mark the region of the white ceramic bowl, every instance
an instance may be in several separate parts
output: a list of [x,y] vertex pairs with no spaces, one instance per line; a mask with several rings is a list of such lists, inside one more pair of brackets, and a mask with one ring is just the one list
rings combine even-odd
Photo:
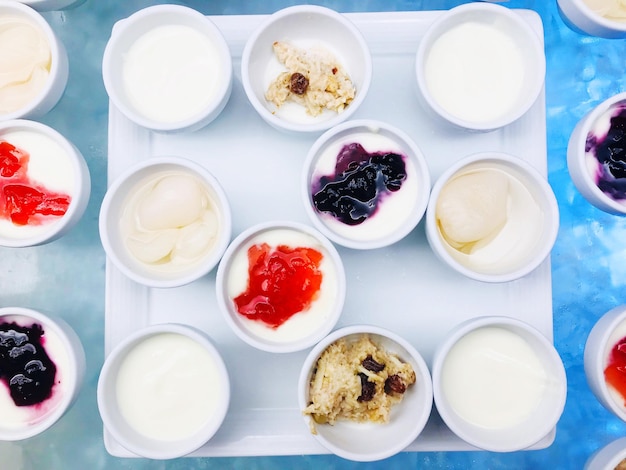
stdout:
[[[310,5],[298,5],[279,10],[265,19],[248,38],[243,51],[241,65],[242,84],[249,101],[260,116],[273,127],[284,131],[309,133],[322,132],[344,121],[354,114],[365,99],[371,82],[372,68],[371,54],[362,34],[353,23],[342,14],[325,7]],[[276,58],[272,46],[277,41],[283,41],[296,47],[311,51],[321,47],[333,55],[348,75],[355,88],[354,98],[341,112],[327,111],[317,116],[306,114],[305,107],[288,101],[279,108],[265,98],[265,94],[272,81],[281,73],[287,70]]]
[[[222,33],[210,19],[194,9],[178,5],[157,5],[142,9],[115,24],[104,52],[102,69],[105,87],[112,102],[131,121],[146,128],[163,132],[190,132],[204,127],[218,117],[228,102],[232,89],[232,60],[228,46]],[[161,34],[165,29],[168,34]],[[159,57],[158,61],[151,58]]]
[[[89,201],[91,190],[91,178],[86,162],[81,153],[68,139],[52,128],[39,122],[27,120],[0,121],[0,141],[6,142],[29,155],[18,158],[20,169],[8,177],[2,179],[3,192],[11,184],[23,185],[44,193],[46,198],[69,197],[69,205],[62,204],[62,210],[66,211],[61,215],[50,215],[32,214],[15,224],[9,216],[1,216],[0,221],[0,246],[13,247],[22,247],[40,245],[56,240],[71,230],[82,217]],[[18,203],[19,208],[25,204]]]
[[16,0],[21,3],[41,12],[45,11],[62,10],[76,7],[84,3],[87,0]]
[[[218,263],[230,241],[232,224],[229,201],[218,180],[206,169],[193,161],[180,157],[164,157],[151,157],[129,168],[110,184],[102,203],[99,219],[99,230],[102,244],[108,257],[119,270],[134,281],[147,286],[165,288],[181,286],[192,282],[209,273]],[[131,200],[139,194],[142,188],[152,187],[155,195],[155,182],[168,175],[181,175],[197,183],[196,187],[202,194],[182,192],[180,187],[166,186],[158,192],[160,202],[146,203],[153,211],[161,211],[163,227],[139,227],[138,233],[157,235],[166,232],[160,228],[173,228],[183,230],[213,214],[218,225],[215,233],[211,235],[213,242],[201,250],[198,257],[180,255],[191,261],[176,264],[173,247],[161,260],[155,260],[142,254],[138,255],[130,250],[127,240],[131,238],[121,232],[131,225],[125,225],[129,218],[123,218]],[[184,220],[172,222],[178,215],[182,206],[191,207],[186,203],[192,197],[204,201],[199,216],[192,219],[186,215]],[[193,247],[183,237],[181,231],[178,241],[185,241],[186,246]],[[130,217],[131,212],[126,212],[126,217]],[[154,216],[158,212],[149,212]],[[201,232],[195,232],[206,238]]]
[[[97,397],[99,411],[105,427],[122,446],[139,456],[154,459],[169,459],[184,456],[198,449],[212,438],[219,429],[227,413],[230,401],[230,379],[222,357],[210,338],[203,332],[189,326],[170,323],[148,326],[130,335],[117,345],[106,358],[98,380]],[[124,394],[124,383],[133,367],[141,363],[144,354],[161,361],[154,365],[147,377],[138,376],[137,391],[147,406],[140,406]],[[155,345],[166,344],[163,339],[168,337],[168,344],[177,344],[176,351],[154,350]],[[191,404],[204,401],[208,406],[204,410],[188,408]],[[203,361],[194,362],[193,357],[204,357]],[[189,369],[179,369],[188,365]]]
[[[599,162],[597,152],[591,150],[591,146],[597,138],[603,141],[610,127],[610,119],[612,114],[621,112],[622,119],[626,119],[626,92],[615,95],[600,103],[582,118],[575,127],[570,136],[567,151],[567,164],[570,175],[577,189],[589,203],[606,212],[617,215],[626,215],[626,177],[614,177],[609,170],[610,160],[603,164]],[[605,185],[604,190],[600,188],[599,184]],[[621,196],[621,203],[618,197],[612,195]]]
[[626,402],[615,389],[606,382],[605,370],[611,361],[611,353],[614,347],[626,337],[626,305],[620,305],[605,313],[596,323],[589,334],[585,345],[584,356],[584,365],[585,373],[589,386],[596,397],[604,407],[622,420],[626,421]]
[[590,456],[590,457],[585,464],[584,470],[615,470],[622,461],[626,459],[626,437],[622,437],[611,442]]
[[[506,282],[518,279],[530,273],[548,257],[557,237],[559,225],[559,213],[556,198],[546,179],[533,167],[521,159],[504,153],[484,152],[464,157],[444,171],[433,186],[426,214],[426,235],[433,252],[445,263],[458,272],[472,279],[487,282]],[[504,225],[494,225],[495,220]],[[448,234],[445,238],[442,229]],[[507,208],[501,207],[507,202]]]
[[[40,86],[32,88],[37,92],[26,92],[15,87],[0,89],[0,102],[4,103],[0,110],[0,121],[24,118],[38,118],[48,113],[56,105],[63,95],[68,81],[69,67],[67,52],[63,44],[43,16],[32,8],[17,1],[0,0],[0,17],[18,18],[26,24],[32,25],[41,36],[44,45],[48,47],[50,58],[49,63],[44,62],[40,59],[32,60],[32,68],[27,70],[20,70],[19,73],[31,75],[38,70],[47,71],[48,76]],[[16,47],[15,41],[10,44],[2,45],[2,47]],[[11,106],[6,105],[8,98],[11,98]],[[24,96],[24,99],[16,100],[17,96]]]
[[583,0],[557,0],[559,13],[567,26],[577,32],[588,35],[611,39],[615,39],[626,38],[626,19],[621,21],[616,18],[604,15],[610,11],[605,9],[595,11]]
[[507,7],[481,2],[474,2],[453,8],[443,13],[429,26],[419,44],[416,59],[416,73],[419,92],[428,109],[445,121],[459,127],[475,131],[488,131],[506,126],[524,115],[537,100],[543,88],[546,68],[545,54],[542,41],[538,35],[524,19]]
[[[28,328],[32,333],[34,325],[39,325],[43,331],[43,349],[56,368],[50,396],[38,404],[25,406],[15,406],[10,395],[8,386],[2,386],[3,418],[0,424],[0,440],[14,441],[32,437],[43,432],[52,426],[69,410],[81,391],[85,370],[85,354],[80,339],[72,328],[60,317],[21,307],[0,307],[0,323],[2,331],[11,330],[10,324],[15,323],[19,327]],[[27,342],[34,345],[36,349],[41,349],[35,338],[37,334],[29,334]],[[8,368],[4,362],[1,367],[3,374],[2,380],[6,383],[13,378],[5,375]],[[43,359],[44,367],[49,367]],[[27,345],[20,340],[20,345]]]
[[[547,436],[555,427],[562,413],[565,404],[567,388],[564,366],[554,346],[536,329],[523,321],[506,317],[488,317],[473,318],[456,326],[446,335],[435,351],[432,368],[433,384],[435,406],[444,422],[455,434],[468,443],[479,448],[496,452],[508,452],[526,449]],[[494,331],[499,332],[498,336],[491,336]],[[515,375],[506,373],[512,370]]]
[[[218,267],[216,279],[217,300],[221,312],[227,323],[238,337],[251,346],[268,352],[287,353],[305,349],[315,344],[333,329],[341,315],[345,297],[346,281],[342,260],[334,245],[316,230],[304,224],[286,221],[271,221],[252,226],[240,233],[228,247]],[[242,307],[250,284],[249,270],[250,266],[248,254],[251,247],[267,245],[262,259],[282,268],[276,273],[285,273],[283,280],[274,281],[269,277],[273,294],[267,294],[265,302],[271,306],[272,314],[264,320],[258,315],[257,304],[250,301],[251,314],[247,317],[240,313],[235,300],[241,296]],[[301,276],[311,282],[319,280],[321,274],[321,284],[311,303],[303,310],[296,311],[296,307],[286,306],[284,302],[300,289],[306,290],[304,281],[294,281],[295,286],[288,286],[290,280],[297,279]],[[296,264],[286,256],[277,253],[281,245],[293,250],[299,248],[312,249],[321,254],[321,261],[317,263],[313,256],[299,254],[295,258]],[[283,311],[288,320],[282,323],[273,321]],[[297,268],[297,260],[305,259],[306,270]],[[259,272],[263,273],[268,268],[266,264],[259,264]],[[306,298],[301,303],[306,304]]]
[[[391,245],[408,235],[421,220],[427,207],[431,186],[429,169],[421,150],[405,132],[386,123],[374,120],[353,120],[337,125],[318,138],[311,148],[304,165],[302,195],[306,212],[315,227],[335,243],[354,249],[372,249]],[[390,191],[386,186],[372,182],[373,193],[362,195],[360,207],[367,206],[369,211],[373,203],[376,212],[368,215],[362,223],[355,225],[343,222],[341,217],[353,223],[356,216],[351,217],[345,210],[339,210],[340,201],[329,202],[322,191],[327,184],[363,176],[363,171],[356,172],[356,168],[347,172],[344,166],[336,175],[337,157],[341,152],[343,165],[348,165],[348,160],[365,165],[372,157],[363,154],[363,150],[369,154],[391,154],[402,157],[403,168],[398,169],[404,176],[399,190]],[[388,171],[379,160],[374,168],[378,179],[385,178],[383,170]],[[355,151],[344,150],[346,145],[361,144],[363,148]],[[397,165],[396,158],[383,162],[390,167]],[[397,186],[397,181],[390,180],[388,184]],[[351,200],[359,195],[350,192]],[[339,186],[347,191],[346,183]],[[325,178],[324,183],[319,180]]]
[[[348,342],[356,341],[366,334],[379,347],[390,353],[397,355],[400,360],[411,364],[416,376],[416,382],[408,387],[401,401],[392,407],[388,423],[360,423],[339,419],[334,425],[324,424],[315,424],[316,434],[312,435],[328,450],[341,457],[356,461],[373,461],[385,459],[402,451],[420,435],[430,416],[433,403],[433,393],[431,377],[427,365],[415,347],[399,335],[391,331],[373,325],[353,325],[334,331],[317,344],[308,354],[302,366],[298,384],[298,397],[299,407],[302,411],[310,405],[310,383],[319,358],[327,348],[341,338],[345,338]],[[305,414],[305,422],[308,428],[312,423],[312,417]]]

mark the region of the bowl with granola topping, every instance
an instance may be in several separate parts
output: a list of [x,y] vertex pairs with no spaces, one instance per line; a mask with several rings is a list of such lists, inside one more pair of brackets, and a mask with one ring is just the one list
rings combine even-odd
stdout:
[[433,403],[433,392],[430,372],[420,353],[408,342],[395,332],[372,325],[352,325],[334,331],[316,345],[306,357],[299,377],[298,392],[299,407],[312,436],[331,452],[341,457],[355,461],[375,461],[387,458],[403,450],[420,435],[430,416]]
[[371,82],[372,70],[371,54],[362,34],[346,16],[326,7],[311,5],[299,5],[282,9],[268,16],[248,38],[242,54],[241,70],[243,87],[250,102],[262,119],[275,128],[289,132],[320,133],[349,118],[359,107],[365,98]]

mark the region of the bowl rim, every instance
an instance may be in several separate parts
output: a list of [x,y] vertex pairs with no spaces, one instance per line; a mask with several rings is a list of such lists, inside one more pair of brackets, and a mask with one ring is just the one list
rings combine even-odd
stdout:
[[[299,222],[284,220],[273,220],[255,224],[242,231],[228,246],[218,266],[216,276],[216,295],[219,312],[235,335],[249,345],[263,351],[273,353],[292,353],[311,347],[328,334],[334,328],[342,313],[346,296],[346,274],[340,254],[332,243],[323,234],[313,227]],[[295,341],[282,342],[259,339],[240,325],[234,318],[235,314],[232,310],[231,301],[227,293],[228,273],[232,259],[249,240],[262,233],[282,229],[290,230],[303,233],[317,240],[331,259],[335,270],[337,289],[337,294],[330,314],[323,324],[318,327],[316,331]]]
[[[290,132],[311,133],[321,133],[348,119],[355,113],[366,98],[371,84],[373,69],[371,53],[368,45],[362,33],[352,21],[344,14],[325,6],[303,4],[283,8],[267,16],[254,30],[245,43],[241,58],[241,81],[248,100],[260,117],[273,127],[279,129]],[[256,95],[251,84],[249,66],[252,50],[260,36],[277,21],[293,15],[299,15],[305,13],[329,17],[348,30],[358,43],[363,56],[364,80],[353,101],[343,111],[332,118],[312,123],[296,123],[280,118],[269,111]]]
[[[453,7],[439,15],[427,29],[417,49],[415,64],[415,71],[419,93],[433,111],[442,119],[458,127],[480,132],[498,129],[513,123],[523,116],[537,101],[545,86],[546,62],[544,47],[539,36],[527,22],[511,9],[499,4],[479,2],[474,2]],[[498,15],[515,24],[525,35],[524,39],[529,45],[528,49],[536,52],[533,63],[537,70],[529,80],[533,80],[533,86],[523,104],[504,116],[486,121],[475,122],[456,116],[445,109],[433,98],[428,90],[425,75],[425,66],[428,43],[433,43],[432,39],[439,28],[447,22],[469,12],[480,12],[484,14]]]
[[23,130],[45,136],[58,144],[66,155],[72,167],[74,174],[74,182],[71,195],[72,199],[65,214],[57,220],[51,222],[47,230],[33,236],[14,238],[0,235],[0,246],[18,248],[36,246],[51,242],[59,238],[81,219],[91,196],[91,176],[86,162],[82,154],[70,140],[55,129],[41,122],[27,119],[13,119],[15,120],[0,121],[0,142],[4,133]]
[[[51,59],[49,76],[44,85],[32,100],[23,106],[11,112],[4,114],[0,113],[0,120],[5,121],[22,119],[40,116],[48,112],[60,99],[66,87],[69,73],[69,66],[67,52],[63,44],[43,15],[33,7],[19,1],[0,0],[0,7],[16,11],[20,16],[29,18],[41,31],[44,35],[50,48],[50,55]],[[39,109],[49,98],[51,106]],[[52,100],[53,94],[59,95]]]
[[[311,222],[319,231],[336,244],[353,249],[360,249],[364,250],[382,248],[393,244],[408,236],[422,220],[426,212],[431,188],[431,176],[427,161],[421,149],[417,144],[405,131],[387,122],[375,119],[356,119],[346,121],[333,127],[318,137],[308,151],[303,168],[302,177],[301,194],[305,210]],[[402,229],[381,238],[362,240],[351,239],[338,233],[321,220],[311,201],[311,185],[312,167],[318,159],[320,151],[333,142],[337,135],[353,130],[359,133],[359,128],[370,129],[374,132],[383,131],[394,136],[389,140],[395,140],[399,147],[403,148],[403,152],[415,168],[418,188],[418,198],[407,222],[401,227]]]
[[[578,12],[584,16],[584,20],[580,17],[576,23],[576,27],[582,30],[588,26],[588,24],[581,26],[580,23],[581,20],[588,22],[594,23],[595,26],[599,26],[613,32],[612,37],[620,38],[626,36],[626,22],[613,21],[595,12],[586,4],[584,0],[557,0],[559,7],[563,10],[562,5],[565,4],[574,6]],[[566,14],[565,14],[569,21],[574,21]],[[618,33],[621,36],[613,36]]]
[[45,329],[51,329],[64,345],[68,363],[68,369],[64,371],[64,376],[70,384],[68,389],[54,409],[46,416],[36,424],[11,430],[0,427],[0,440],[7,440],[12,441],[21,440],[35,436],[47,430],[58,422],[74,403],[81,389],[85,370],[85,353],[81,341],[71,326],[60,317],[27,307],[8,306],[0,308],[0,318],[14,316],[27,318],[41,324]]
[[[125,276],[142,285],[155,288],[170,288],[179,287],[190,283],[206,275],[216,267],[229,243],[232,232],[232,217],[230,205],[227,195],[220,182],[208,169],[192,160],[184,157],[171,155],[169,156],[152,156],[125,169],[109,186],[102,201],[98,222],[100,240],[107,257]],[[190,268],[174,276],[167,278],[138,273],[124,262],[112,244],[110,232],[117,229],[108,222],[114,201],[127,196],[119,194],[119,190],[143,172],[158,166],[168,166],[179,167],[195,176],[200,180],[214,193],[217,204],[220,208],[221,222],[217,243],[211,251],[205,255],[205,259],[195,264]]]
[[[440,416],[448,428],[466,442],[480,449],[497,452],[512,452],[529,448],[547,436],[556,426],[564,410],[567,394],[567,379],[564,365],[554,345],[537,328],[522,320],[511,317],[495,315],[485,315],[472,318],[461,322],[450,329],[436,348],[432,364],[433,388],[435,406]],[[543,347],[542,362],[551,362],[558,376],[554,378],[554,382],[559,384],[560,391],[552,409],[552,413],[542,426],[538,426],[534,434],[516,444],[505,446],[493,445],[465,432],[456,425],[457,420],[453,417],[454,413],[446,403],[443,390],[440,385],[442,370],[448,354],[461,338],[472,332],[489,327],[503,327],[509,330],[523,331],[525,335],[531,335]]]
[[[359,454],[347,451],[331,442],[321,434],[313,434],[314,438],[327,449],[336,455],[350,460],[365,462],[380,460],[390,457],[400,452],[415,440],[423,431],[433,411],[433,384],[429,368],[421,353],[404,337],[390,329],[372,324],[352,324],[335,330],[322,339],[309,351],[302,364],[298,379],[297,395],[299,409],[304,410],[308,404],[307,401],[311,370],[315,365],[321,355],[331,344],[344,337],[365,334],[384,337],[404,349],[411,357],[411,361],[415,362],[418,367],[415,371],[420,387],[424,389],[424,411],[414,423],[413,432],[403,436],[398,436],[397,444],[385,451],[373,451],[369,453]],[[310,417],[303,415],[305,425],[308,429]]]
[[[96,394],[99,413],[105,427],[118,442],[126,449],[140,456],[155,459],[170,459],[184,456],[198,449],[212,438],[219,430],[226,416],[229,407],[231,395],[231,383],[227,367],[219,350],[207,333],[193,326],[174,322],[149,325],[133,332],[120,341],[106,356],[98,378]],[[155,448],[151,449],[146,448],[141,445],[128,440],[123,432],[117,427],[111,411],[115,406],[113,398],[105,394],[107,385],[115,381],[117,370],[124,359],[125,354],[143,341],[157,335],[170,333],[177,334],[190,339],[205,349],[211,357],[220,375],[220,401],[215,412],[199,432],[194,435],[176,442],[186,441],[187,445],[180,451],[174,451],[169,449],[166,442],[149,438],[155,442]]]
[[[127,118],[142,127],[158,132],[186,132],[196,130],[207,125],[218,116],[227,104],[232,90],[233,74],[233,62],[228,44],[222,32],[209,17],[190,7],[176,4],[159,4],[145,7],[118,21],[114,25],[110,36],[105,46],[102,59],[102,76],[106,92],[113,103]],[[178,17],[190,18],[195,22],[204,26],[202,30],[193,25],[193,29],[209,39],[216,48],[223,67],[223,78],[211,101],[205,108],[193,115],[181,120],[170,122],[162,122],[145,116],[133,107],[123,98],[124,92],[115,86],[113,77],[122,73],[122,66],[116,72],[113,65],[116,61],[114,54],[123,35],[133,32],[133,28],[154,16],[158,16],[168,14],[173,22]],[[153,26],[149,30],[159,26]]]
[[[449,167],[442,173],[433,186],[426,214],[426,233],[429,244],[437,256],[442,259],[444,263],[459,273],[471,279],[489,283],[499,283],[517,280],[529,274],[539,267],[549,256],[556,241],[560,225],[558,203],[555,195],[547,179],[533,166],[521,158],[505,152],[495,151],[481,151],[461,158]],[[436,205],[440,192],[452,176],[467,166],[481,161],[493,161],[512,166],[532,179],[540,190],[547,206],[550,210],[549,221],[545,228],[547,242],[535,255],[532,262],[525,263],[521,266],[509,271],[501,273],[483,273],[468,268],[454,258],[445,247],[438,229],[436,219]]]

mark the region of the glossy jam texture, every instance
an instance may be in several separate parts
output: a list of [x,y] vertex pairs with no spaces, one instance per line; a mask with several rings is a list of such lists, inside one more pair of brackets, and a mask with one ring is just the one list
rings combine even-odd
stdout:
[[0,380],[8,387],[12,400],[16,406],[29,406],[39,404],[51,396],[56,374],[56,366],[48,355],[44,346],[44,330],[40,324],[34,323],[29,326],[21,326],[15,323],[2,322],[0,326]]
[[0,217],[7,219],[17,225],[38,225],[52,218],[58,218],[65,214],[72,199],[69,195],[48,190],[44,185],[31,179],[28,172],[30,156],[28,152],[6,141],[0,141]]
[[338,155],[334,174],[321,176],[313,185],[313,204],[318,211],[332,214],[336,219],[347,225],[358,225],[375,215],[386,196],[400,189],[407,176],[404,156],[394,152],[367,152],[360,143],[354,142],[343,146]]
[[606,382],[613,390],[619,394],[623,406],[626,406],[626,337],[624,337],[615,344],[611,349],[607,363],[604,372]]
[[588,133],[585,148],[587,163],[590,174],[600,189],[608,196],[622,204],[626,204],[626,102],[620,102],[611,108],[597,120],[593,127]]
[[248,250],[249,268],[248,272],[249,278],[247,290],[234,299],[238,312],[248,318],[260,321],[273,328],[278,328],[294,315],[308,309],[313,301],[317,298],[322,282],[323,275],[319,268],[323,255],[315,249],[306,247],[290,247],[282,244],[272,249],[267,243],[252,245]]

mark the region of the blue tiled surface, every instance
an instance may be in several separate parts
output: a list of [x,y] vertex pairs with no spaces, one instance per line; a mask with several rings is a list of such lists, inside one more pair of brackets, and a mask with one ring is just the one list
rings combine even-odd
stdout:
[[[547,64],[546,90],[549,180],[558,198],[561,214],[561,231],[552,255],[555,344],[565,364],[568,378],[568,398],[554,444],[545,450],[499,454],[484,452],[403,453],[385,461],[371,464],[357,464],[331,456],[311,456],[244,458],[181,459],[167,462],[113,458],[106,453],[102,439],[102,425],[96,405],[96,385],[103,358],[104,322],[104,254],[98,239],[97,216],[106,185],[107,131],[107,98],[101,78],[101,57],[113,23],[139,9],[158,2],[143,0],[89,0],[70,10],[44,14],[66,45],[70,59],[70,77],[67,91],[58,106],[41,120],[68,136],[86,156],[93,178],[93,194],[86,214],[75,230],[64,238],[44,247],[25,249],[0,249],[0,306],[18,305],[47,310],[63,316],[78,332],[86,347],[88,368],[85,386],[76,404],[63,419],[43,435],[17,443],[0,442],[0,469],[20,470],[125,469],[199,469],[225,468],[266,469],[289,468],[358,468],[405,469],[410,468],[579,469],[594,451],[626,433],[626,425],[611,415],[593,398],[584,378],[582,359],[585,340],[595,321],[609,309],[626,301],[626,219],[604,214],[585,202],[575,189],[566,170],[566,148],[569,135],[577,121],[596,104],[614,94],[626,90],[626,40],[608,40],[586,37],[568,29],[558,14],[555,0],[512,0],[506,3],[509,7],[534,9],[544,21]],[[316,2],[339,11],[390,11],[447,9],[467,1],[365,0],[358,2],[332,0]],[[194,1],[180,2],[207,14],[265,14],[299,2],[284,0],[247,1],[243,0]]]

